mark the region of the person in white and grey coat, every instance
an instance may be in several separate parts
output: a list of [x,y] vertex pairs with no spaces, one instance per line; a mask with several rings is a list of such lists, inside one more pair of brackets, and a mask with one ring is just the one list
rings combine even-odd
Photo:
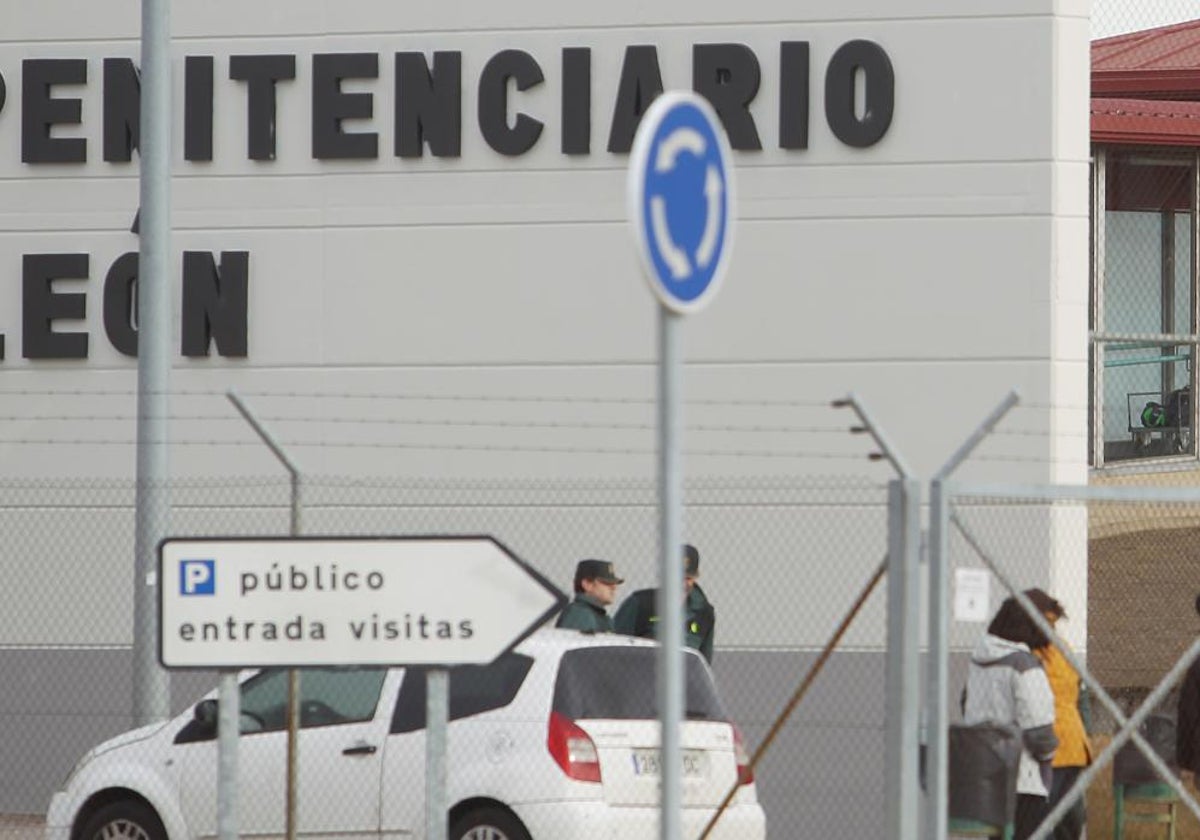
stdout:
[[1013,597],[1005,600],[971,655],[963,704],[964,722],[969,725],[984,723],[1016,725],[1021,731],[1023,746],[1017,781],[1017,806],[1013,840],[1021,840],[1030,836],[1048,812],[1047,800],[1052,772],[1051,761],[1058,743],[1054,733],[1055,708],[1052,690],[1041,664],[1031,650],[1046,645],[1047,639]]

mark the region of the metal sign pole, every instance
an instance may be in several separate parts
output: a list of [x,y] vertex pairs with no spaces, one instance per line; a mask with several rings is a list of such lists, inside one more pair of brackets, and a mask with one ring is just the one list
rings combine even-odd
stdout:
[[681,723],[684,707],[683,600],[684,596],[681,527],[682,490],[679,435],[679,321],[682,315],[700,310],[710,302],[720,284],[730,254],[733,193],[731,150],[716,112],[704,98],[689,90],[663,93],[642,116],[631,152],[627,186],[628,211],[645,277],[659,302],[658,423],[660,542],[659,586],[657,596],[659,655],[657,686],[660,720],[661,840],[678,840],[682,827],[682,778]]
[[426,838],[442,838],[448,836],[447,813],[447,743],[449,692],[449,669],[435,667],[427,670],[426,721]]
[[239,736],[240,702],[237,670],[225,670],[219,677],[218,726],[218,789],[217,793],[218,813],[218,837],[222,840],[236,840],[239,834],[238,817],[238,742]]
[[659,640],[658,696],[661,719],[661,770],[662,776],[660,834],[661,840],[679,840],[681,831],[682,777],[682,756],[680,748],[680,727],[683,709],[683,653],[682,649],[683,593],[680,528],[681,484],[678,431],[679,397],[678,323],[681,316],[659,305],[659,439],[660,549],[658,610],[660,615]]

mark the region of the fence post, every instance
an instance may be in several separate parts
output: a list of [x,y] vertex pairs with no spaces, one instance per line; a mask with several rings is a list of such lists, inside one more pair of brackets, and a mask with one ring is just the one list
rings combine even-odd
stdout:
[[[292,667],[289,671],[287,716],[287,760],[285,837],[289,840],[296,840],[296,824],[297,750],[300,692],[300,671]],[[291,486],[289,528],[291,537],[299,537],[301,526],[301,471],[270,433],[254,416],[238,395],[232,389],[227,392],[227,397],[264,443],[289,472]],[[236,748],[237,732],[232,735],[232,748]],[[236,789],[232,788],[226,795],[231,798],[236,796]],[[224,703],[228,699],[222,695],[219,702]],[[226,744],[222,738],[219,748]],[[232,840],[223,836],[220,840]],[[227,686],[223,680],[222,689]]]
[[885,797],[887,836],[900,840],[917,840],[919,827],[918,744],[919,710],[919,592],[918,583],[920,544],[920,483],[913,478],[889,481],[889,535],[887,585],[887,649],[886,670]]
[[948,832],[948,734],[949,712],[947,706],[949,639],[949,623],[948,608],[950,597],[948,540],[949,520],[949,500],[944,480],[939,477],[931,481],[930,492],[928,574],[928,695],[926,699],[926,758],[927,832],[931,840],[944,840]]
[[1020,399],[1013,389],[953,454],[930,482],[928,596],[928,683],[926,740],[927,744],[926,763],[928,808],[926,820],[928,836],[934,840],[944,840],[948,832],[948,691],[949,625],[948,606],[950,601],[949,558],[947,539],[949,520],[949,499],[946,493],[946,480]]
[[887,579],[887,647],[885,671],[885,832],[895,840],[917,840],[919,827],[918,742],[919,714],[919,637],[917,625],[920,607],[918,581],[920,545],[920,487],[903,459],[857,396],[851,394],[833,403],[834,408],[851,407],[863,425],[851,428],[853,432],[871,434],[881,451],[872,458],[889,460],[900,478],[889,483]]

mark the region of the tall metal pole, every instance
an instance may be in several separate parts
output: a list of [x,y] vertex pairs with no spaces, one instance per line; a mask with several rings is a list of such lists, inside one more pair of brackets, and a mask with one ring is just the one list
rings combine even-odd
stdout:
[[157,544],[169,531],[168,404],[170,361],[170,278],[168,253],[170,242],[170,94],[171,82],[169,0],[142,0],[140,130],[139,134],[140,182],[139,260],[137,289],[138,357],[133,658],[133,717],[138,726],[166,719],[169,714],[169,676],[157,661],[158,641],[156,559]]
[[660,840],[679,840],[681,835],[682,763],[680,728],[683,710],[683,570],[681,548],[681,518],[682,484],[680,463],[679,378],[679,315],[660,304],[659,309],[659,420],[658,424],[660,529],[661,538],[657,606],[660,617],[658,636],[660,642],[657,690],[661,720],[661,795]]
[[930,528],[928,577],[929,597],[929,636],[927,722],[927,750],[928,810],[926,834],[933,840],[945,840],[948,830],[948,744],[949,630],[950,574],[947,538],[949,526],[949,500],[945,493],[945,481],[995,427],[1003,417],[1020,399],[1013,389],[983,421],[931,480],[930,499]]

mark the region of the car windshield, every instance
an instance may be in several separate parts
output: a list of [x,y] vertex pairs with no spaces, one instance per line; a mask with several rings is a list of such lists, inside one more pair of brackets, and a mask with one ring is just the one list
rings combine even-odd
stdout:
[[[572,650],[565,653],[560,663],[553,702],[554,710],[574,720],[595,719],[655,719],[659,717],[656,693],[656,667],[658,650],[654,648],[591,647]],[[685,658],[685,717],[690,720],[728,721],[709,673],[698,656],[688,654]]]

